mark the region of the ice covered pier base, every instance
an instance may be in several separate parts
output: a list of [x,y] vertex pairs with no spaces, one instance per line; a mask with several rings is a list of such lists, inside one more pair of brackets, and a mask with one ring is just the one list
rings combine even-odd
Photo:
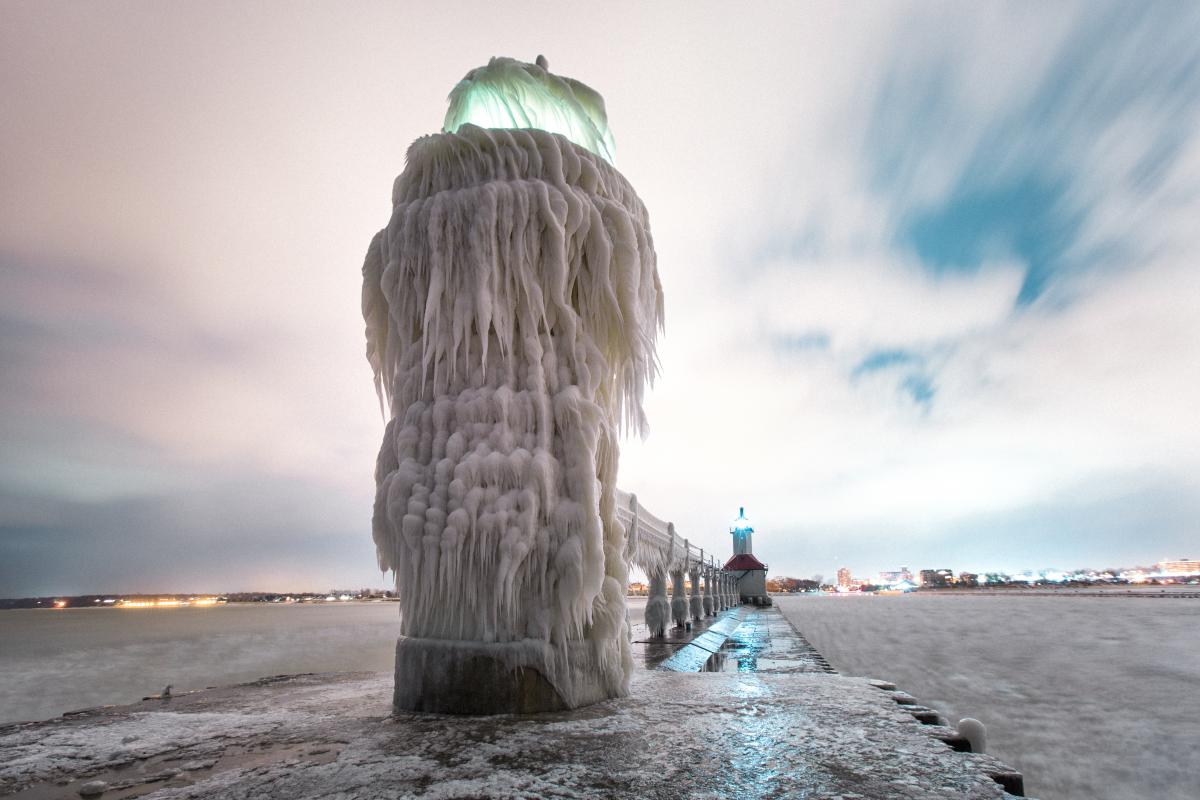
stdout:
[[76,800],[85,784],[106,789],[102,797],[193,798],[211,800],[450,798],[786,798],[882,800],[901,798],[1005,798],[1004,778],[1013,789],[1012,771],[988,755],[957,751],[945,741],[955,732],[919,721],[885,684],[830,673],[776,610],[744,607],[717,617],[707,630],[736,615],[736,623],[722,645],[727,658],[715,672],[680,672],[661,668],[663,651],[635,646],[638,660],[628,697],[606,700],[582,709],[540,714],[474,717],[393,711],[391,674],[300,675],[86,712],[44,722],[0,728],[0,794],[20,798]]

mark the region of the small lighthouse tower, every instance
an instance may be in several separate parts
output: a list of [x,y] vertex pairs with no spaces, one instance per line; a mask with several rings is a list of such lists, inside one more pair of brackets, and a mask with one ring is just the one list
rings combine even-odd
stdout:
[[739,514],[730,532],[733,538],[733,555],[752,554],[752,539],[753,529],[745,515],[744,507],[739,507]]
[[739,595],[742,602],[758,605],[771,605],[771,601],[766,589],[766,579],[767,567],[754,556],[752,550],[752,537],[754,530],[745,514],[745,507],[740,507],[738,516],[730,530],[733,541],[733,555],[726,563],[724,569],[733,573],[737,581]]

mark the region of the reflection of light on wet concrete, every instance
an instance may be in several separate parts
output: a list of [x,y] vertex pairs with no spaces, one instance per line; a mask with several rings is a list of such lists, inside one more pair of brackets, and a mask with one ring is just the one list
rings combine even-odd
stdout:
[[735,697],[741,699],[761,696],[766,693],[766,690],[759,681],[740,681],[733,686]]
[[702,671],[751,673],[758,672],[832,672],[825,660],[797,630],[775,609],[756,609],[730,634],[718,650],[705,661]]
[[[732,686],[732,696],[741,704],[729,731],[733,746],[730,762],[732,773],[739,776],[738,786],[732,788],[736,797],[769,797],[783,767],[779,756],[787,752],[787,740],[790,736],[791,729],[775,710],[770,691],[757,676],[748,675]],[[806,771],[798,764],[792,771],[798,775]],[[791,796],[806,797],[807,792]]]
[[678,672],[733,672],[744,673],[833,672],[827,662],[789,622],[775,608],[753,608],[746,606],[725,613],[703,627],[704,623],[697,623],[694,635],[676,627],[662,638],[645,637],[634,641],[634,655],[639,655],[646,668]]
[[747,608],[735,608],[712,618],[694,621],[691,631],[676,627],[668,629],[662,638],[651,637],[644,625],[634,627],[633,655],[648,669],[660,669],[675,672],[696,672],[705,671],[705,664],[712,655],[719,652],[728,635],[738,627],[748,612]]

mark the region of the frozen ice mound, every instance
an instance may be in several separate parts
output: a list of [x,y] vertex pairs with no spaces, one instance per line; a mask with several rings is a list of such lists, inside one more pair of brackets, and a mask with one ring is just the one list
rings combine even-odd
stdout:
[[556,654],[539,656],[548,677],[572,703],[569,664],[583,664],[608,686],[608,696],[625,694],[631,667],[624,604],[627,581],[626,533],[615,512],[619,429],[643,431],[642,393],[656,371],[655,342],[663,317],[663,300],[646,210],[625,178],[607,162],[564,138],[541,130],[492,130],[465,123],[454,132],[427,136],[412,144],[405,169],[394,185],[392,219],[371,243],[363,268],[367,353],[388,421],[378,460],[373,532],[381,569],[395,570],[404,637],[530,645],[513,651]]

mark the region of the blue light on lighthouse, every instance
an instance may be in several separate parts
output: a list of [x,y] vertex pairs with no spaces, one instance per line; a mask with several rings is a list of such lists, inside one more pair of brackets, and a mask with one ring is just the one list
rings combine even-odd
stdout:
[[735,555],[742,554],[752,554],[752,540],[753,528],[745,514],[744,507],[739,507],[739,514],[731,529],[731,534],[733,538],[733,550]]

